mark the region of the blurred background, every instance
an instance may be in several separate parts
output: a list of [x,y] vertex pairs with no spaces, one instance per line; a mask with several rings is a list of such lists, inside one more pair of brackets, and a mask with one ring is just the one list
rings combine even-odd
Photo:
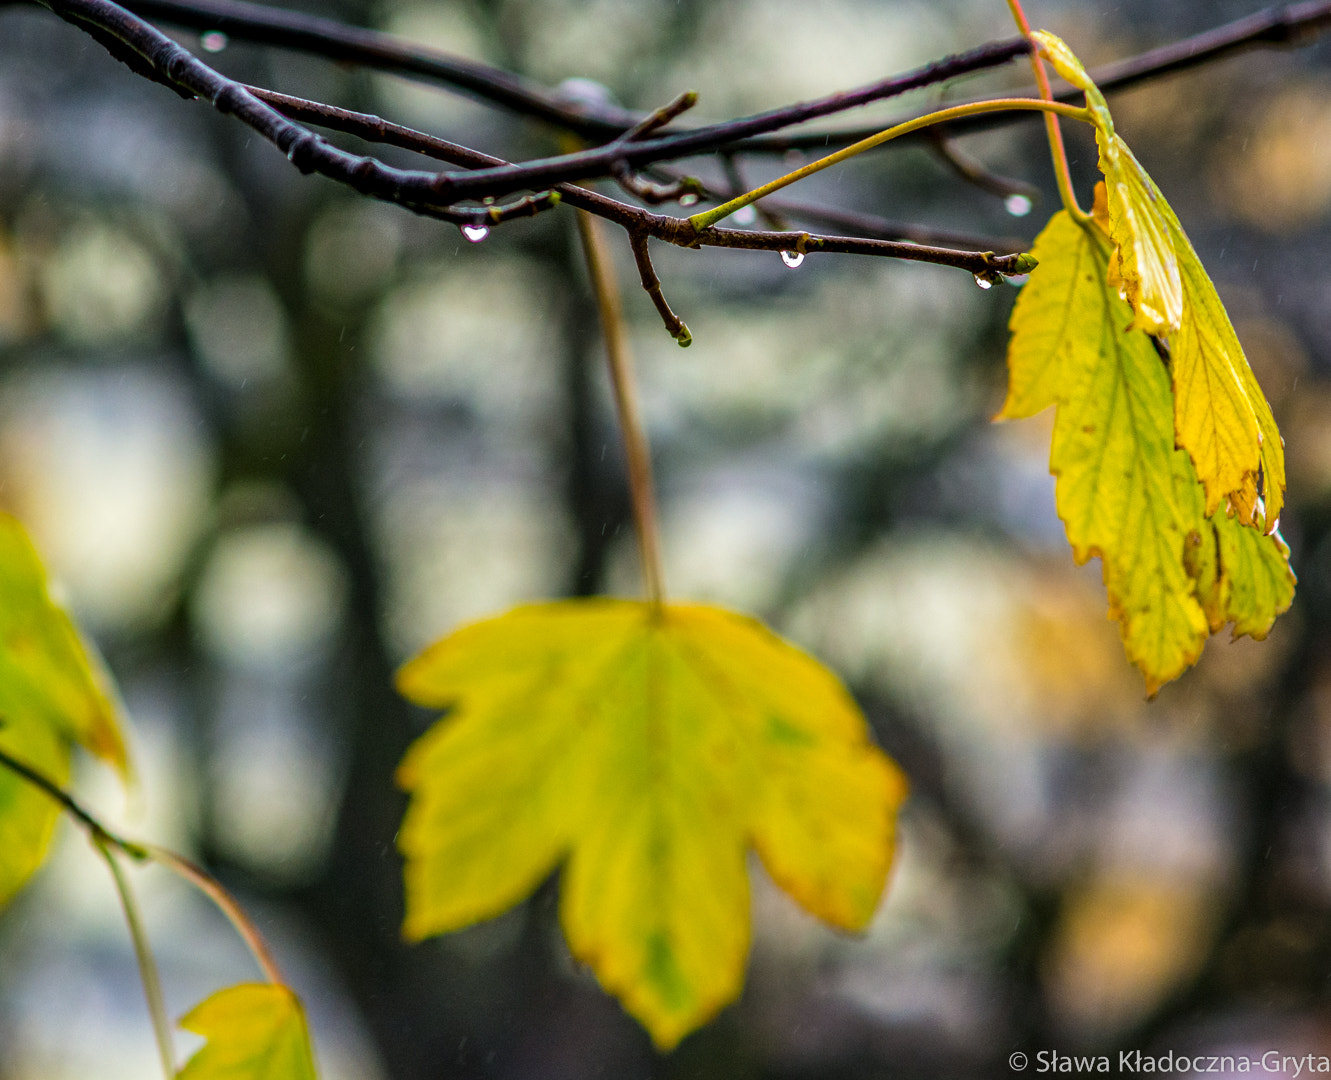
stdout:
[[[754,611],[843,673],[914,785],[890,892],[869,934],[851,939],[819,927],[754,869],[755,935],[744,999],[666,1058],[568,956],[557,927],[557,881],[498,920],[414,947],[402,945],[396,761],[432,718],[396,699],[390,673],[412,652],[460,623],[528,600],[639,588],[621,455],[570,210],[496,228],[484,243],[297,171],[244,127],[132,75],[88,38],[33,3],[0,4],[0,503],[27,523],[78,617],[106,653],[127,704],[141,783],[127,798],[103,769],[87,766],[77,787],[111,821],[200,858],[256,917],[309,1007],[325,1079],[1001,1077],[1011,1052],[1331,1053],[1331,264],[1331,39],[1287,52],[1258,51],[1112,97],[1117,124],[1173,203],[1216,282],[1285,434],[1292,478],[1283,527],[1301,583],[1295,604],[1264,644],[1215,637],[1198,667],[1148,703],[1106,614],[1098,565],[1073,565],[1046,473],[1052,416],[995,427],[1012,287],[978,290],[968,273],[847,256],[812,256],[791,270],[775,254],[654,249],[667,294],[696,337],[686,352],[665,334],[620,243],[620,268],[658,476],[670,592]],[[850,87],[1013,32],[1000,0],[676,0],[340,0],[306,7],[541,79],[592,79],[622,105],[647,110],[696,88],[700,119],[720,119]],[[52,862],[0,919],[0,1078],[142,1080],[157,1066],[128,937],[105,872],[72,828],[63,827]],[[791,197],[992,239],[1030,240],[1058,204],[1040,126],[1026,122],[959,141],[959,151],[1043,191],[1032,209],[968,185],[919,143],[874,154],[809,181]],[[439,90],[282,51],[181,32],[177,39],[241,80],[374,113],[510,158],[555,152],[558,133]],[[153,870],[137,875],[173,1016],[220,986],[255,976],[241,945],[204,899]],[[1121,0],[1112,4],[1034,3],[1031,22],[1061,34],[1091,66],[1251,13],[1256,1]],[[1025,66],[878,107],[876,117],[1028,82]],[[1069,132],[1083,200],[1093,183],[1094,144]],[[743,162],[750,184],[790,168],[785,160]],[[688,168],[722,182],[712,159]]]

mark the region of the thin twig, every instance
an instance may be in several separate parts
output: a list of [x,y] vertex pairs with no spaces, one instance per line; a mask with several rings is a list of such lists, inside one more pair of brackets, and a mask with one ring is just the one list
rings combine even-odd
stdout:
[[176,1076],[175,1055],[170,1022],[167,1016],[160,978],[138,907],[128,881],[107,839],[107,834],[103,830],[92,835],[92,843],[107,864],[113,878],[131,936],[159,1054],[166,1079],[171,1080]]
[[621,135],[615,142],[629,142],[639,140],[667,125],[679,116],[696,105],[698,100],[698,94],[694,91],[687,91],[680,94],[666,105],[650,113]]
[[580,210],[576,216],[605,341],[610,380],[624,442],[630,492],[646,593],[651,606],[659,612],[664,602],[664,584],[650,451],[638,407],[633,383],[630,354],[617,284],[597,218]]
[[332,60],[439,83],[523,115],[546,121],[589,138],[604,138],[619,133],[639,119],[637,113],[609,104],[573,103],[533,81],[495,67],[428,48],[385,33],[350,26],[328,18],[236,0],[123,0],[122,6],[140,16],[199,31],[221,31],[233,38],[315,54]]
[[1023,180],[996,174],[960,150],[948,136],[945,129],[929,128],[931,150],[959,177],[986,192],[1001,197],[1022,196],[1032,203],[1039,198],[1040,190],[1037,186]]
[[[1274,6],[1220,26],[1092,70],[1089,76],[1106,95],[1166,76],[1209,64],[1225,57],[1256,49],[1301,47],[1318,37],[1331,23],[1331,0],[1315,1]],[[790,134],[772,134],[751,138],[731,148],[743,153],[783,153],[793,150],[817,150],[857,141],[873,133],[875,127],[860,126]],[[989,130],[1027,119],[1020,115],[997,114],[990,116],[975,116],[950,125],[950,135]],[[1078,100],[1081,92],[1071,88],[1054,95],[1053,100],[1071,102]],[[1041,93],[1037,85],[1016,91],[1017,96],[1034,96]]]
[[612,169],[612,175],[616,183],[628,194],[651,205],[658,205],[668,202],[696,202],[702,195],[704,190],[700,180],[691,176],[682,176],[668,183],[658,183],[634,172],[621,163]]
[[94,842],[103,842],[119,849],[135,860],[142,862],[150,857],[145,847],[125,839],[110,831],[65,790],[28,764],[0,748],[0,765],[26,780],[56,802],[86,830]]
[[[149,68],[153,77],[208,100],[220,113],[233,115],[284,152],[290,161],[303,173],[315,172],[347,184],[360,193],[404,205],[415,212],[463,224],[478,225],[493,220],[488,209],[451,207],[450,174],[395,169],[371,157],[354,156],[336,148],[265,103],[242,84],[225,77],[154,28],[108,0],[40,0],[56,14],[82,27],[97,27],[102,44],[108,44],[105,34],[124,48],[115,50],[116,56],[131,63],[124,50],[132,53],[134,69],[143,75],[143,64]],[[538,193],[536,203],[515,203],[513,213],[533,212],[553,204]]]
[[189,860],[167,849],[154,845],[147,845],[146,850],[152,859],[188,881],[211,899],[227,918],[245,942],[255,960],[269,982],[280,985],[287,985],[265,940],[252,921],[222,884],[205,870]]
[[682,348],[692,344],[693,338],[686,324],[675,314],[664,296],[659,278],[655,271],[651,261],[647,235],[630,232],[629,239],[640,276],[642,286],[652,300],[667,330]]
[[68,792],[28,764],[0,748],[0,765],[26,780],[56,802],[84,828],[93,844],[101,850],[115,848],[139,862],[154,861],[189,881],[213,900],[231,922],[246,943],[260,968],[271,982],[284,983],[270,950],[260,933],[235,900],[215,878],[185,858],[159,846],[131,841],[111,831]]
[[[702,185],[693,177],[683,177],[669,184],[659,184],[636,174],[623,160],[611,165],[611,174],[620,187],[631,195],[653,205],[676,200],[691,194],[696,202]],[[677,96],[674,100],[645,117],[613,142],[620,145],[638,140],[663,127],[696,104],[698,99],[696,92],[688,91]]]

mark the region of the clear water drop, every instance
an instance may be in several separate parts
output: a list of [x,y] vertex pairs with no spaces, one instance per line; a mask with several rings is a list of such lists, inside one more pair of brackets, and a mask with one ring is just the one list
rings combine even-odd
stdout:
[[995,282],[992,276],[983,274],[977,274],[973,276],[976,283],[981,289],[987,290],[992,288]]
[[207,31],[200,36],[200,46],[206,53],[218,53],[224,50],[229,44],[229,37],[221,31]]
[[683,194],[679,197],[678,202],[681,207],[686,207],[694,205],[699,201],[699,196],[695,193],[690,192]]
[[1023,217],[1029,214],[1033,207],[1033,201],[1028,197],[1021,194],[1012,194],[1006,198],[1004,205],[1008,213],[1015,217]]
[[482,224],[474,225],[465,224],[460,226],[460,230],[465,239],[471,243],[480,243],[488,237],[490,230],[488,226]]
[[757,219],[757,214],[756,209],[751,205],[740,208],[732,216],[734,223],[741,226],[748,226],[754,224]]
[[803,262],[805,257],[803,253],[783,250],[780,254],[782,259],[786,266],[793,269],[799,267]]

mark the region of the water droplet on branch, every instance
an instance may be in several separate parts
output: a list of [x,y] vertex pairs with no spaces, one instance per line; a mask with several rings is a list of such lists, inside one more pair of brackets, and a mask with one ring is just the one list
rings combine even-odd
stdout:
[[678,200],[679,206],[686,207],[696,204],[699,200],[699,196],[695,193],[690,192],[681,195]]
[[783,250],[780,254],[783,261],[787,267],[796,268],[801,265],[805,257],[803,253]]
[[490,230],[488,226],[480,224],[474,225],[465,224],[460,226],[460,230],[465,239],[471,243],[480,243],[488,237]]
[[1028,197],[1021,194],[1012,194],[1006,198],[1004,204],[1008,213],[1015,217],[1023,217],[1029,214],[1033,207],[1033,201]]
[[994,276],[989,273],[984,274],[974,274],[975,283],[982,289],[987,290],[992,288],[995,282]]

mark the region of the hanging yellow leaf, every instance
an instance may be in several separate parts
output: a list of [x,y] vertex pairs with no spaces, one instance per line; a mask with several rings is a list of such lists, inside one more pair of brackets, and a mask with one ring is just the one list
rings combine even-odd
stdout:
[[1103,199],[1097,199],[1097,219],[1114,245],[1107,267],[1108,280],[1132,308],[1130,324],[1168,344],[1173,380],[1175,441],[1189,455],[1204,489],[1208,514],[1225,505],[1243,520],[1273,533],[1278,524],[1285,484],[1283,445],[1273,418],[1212,283],[1168,202],[1116,131],[1105,99],[1066,44],[1052,34],[1037,31],[1032,37],[1063,78],[1084,92],[1098,139],[1100,169],[1104,177]]
[[398,777],[413,796],[398,841],[406,860],[406,936],[417,940],[495,915],[523,898],[558,865],[565,862],[560,917],[571,949],[667,1049],[739,994],[749,937],[749,898],[744,854],[752,846],[776,881],[810,912],[841,928],[865,927],[881,895],[892,853],[895,815],[906,791],[899,771],[869,740],[866,724],[847,692],[829,671],[749,618],[708,607],[597,599],[530,606],[463,628],[428,649],[399,672],[399,689],[414,702],[453,710],[410,749]]
[[[76,742],[126,773],[128,763],[114,708],[101,668],[84,645],[68,616],[49,596],[44,568],[20,524],[11,517],[0,513],[0,747],[59,785],[67,781],[71,743]],[[0,768],[0,904],[5,903],[43,861],[58,812],[57,804],[24,780]]]
[[177,1080],[317,1080],[305,1017],[299,1001],[290,988],[269,982],[232,986],[209,997],[180,1020],[180,1026],[209,1040],[180,1070]]
[[1100,556],[1111,616],[1118,620],[1128,657],[1142,670],[1151,693],[1196,661],[1209,633],[1232,621],[1236,632],[1261,637],[1292,600],[1294,580],[1280,536],[1263,534],[1219,510],[1209,513],[1191,460],[1175,446],[1170,376],[1149,335],[1131,328],[1130,309],[1109,280],[1111,244],[1094,224],[1080,225],[1060,210],[1031,249],[1039,262],[1018,300],[1011,321],[1009,394],[999,418],[1027,417],[1057,404],[1050,468],[1057,477],[1057,505],[1078,562]]

